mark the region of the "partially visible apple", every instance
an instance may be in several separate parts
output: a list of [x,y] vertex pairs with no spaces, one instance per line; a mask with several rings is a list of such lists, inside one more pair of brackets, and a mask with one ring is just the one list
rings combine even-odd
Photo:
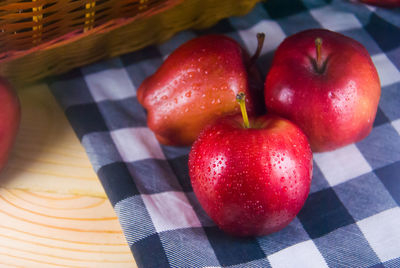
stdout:
[[360,2],[371,5],[379,6],[389,8],[393,8],[400,7],[400,0],[360,0]]
[[247,125],[240,116],[230,116],[221,118],[201,132],[198,138],[193,145],[189,157],[189,172],[194,192],[203,208],[222,230],[237,236],[251,236],[266,235],[277,231],[288,225],[298,213],[302,207],[308,195],[312,176],[312,154],[306,137],[298,127],[286,119],[271,115],[266,115],[256,118],[251,117]]
[[235,41],[228,37],[220,35],[207,35],[190,40],[175,50],[154,74],[146,79],[139,88],[137,94],[138,100],[148,112],[147,119],[148,126],[155,134],[159,142],[168,145],[191,145],[205,125],[222,116],[240,112],[236,103],[236,94],[240,91],[244,91],[249,97],[248,106],[251,113],[256,113],[264,109],[262,83],[260,74],[253,64],[256,57],[261,48],[263,36],[259,36],[259,50],[251,60],[246,51]]
[[14,142],[18,129],[20,121],[20,106],[18,98],[11,88],[11,86],[4,79],[0,78],[0,172],[6,163],[12,146]]
[[313,151],[318,152],[333,150],[365,138],[370,133],[375,118],[381,91],[379,78],[375,67],[366,49],[358,42],[341,34],[321,29],[314,29],[301,32],[291,36],[284,40],[276,51],[271,67],[265,82],[265,100],[268,111],[278,114],[290,120],[299,126],[308,137]]

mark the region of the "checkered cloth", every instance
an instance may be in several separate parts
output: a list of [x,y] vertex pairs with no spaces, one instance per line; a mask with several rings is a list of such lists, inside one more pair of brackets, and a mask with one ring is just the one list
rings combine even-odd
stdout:
[[[166,43],[76,70],[49,82],[52,91],[64,109],[69,120],[86,150],[117,214],[129,245],[137,263],[141,267],[322,267],[400,267],[400,27],[400,10],[386,10],[353,3],[343,0],[332,1],[312,0],[269,0],[257,5],[251,13],[243,17],[226,19],[211,29],[203,31],[189,31],[181,32]],[[136,90],[144,79],[155,72],[165,57],[184,42],[197,36],[210,33],[226,34],[236,40],[250,51],[256,50],[256,32],[267,32],[267,39],[257,66],[266,74],[269,68],[274,51],[283,38],[305,29],[321,27],[340,32],[361,42],[369,51],[378,70],[382,86],[382,94],[374,127],[370,135],[362,141],[328,153],[314,154],[314,172],[310,195],[297,218],[281,231],[268,236],[246,239],[240,239],[229,236],[220,231],[200,207],[191,187],[187,165],[189,148],[180,148],[160,145],[146,123],[146,113],[136,99]]]

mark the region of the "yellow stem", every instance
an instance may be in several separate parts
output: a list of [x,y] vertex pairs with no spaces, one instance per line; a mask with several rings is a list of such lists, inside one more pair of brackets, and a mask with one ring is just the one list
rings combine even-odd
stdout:
[[315,41],[317,61],[317,65],[319,69],[321,65],[321,63],[320,65],[321,57],[321,53],[322,39],[320,38],[316,38]]
[[243,92],[239,92],[241,93],[237,94],[236,98],[240,106],[241,111],[245,128],[249,128],[249,121],[246,108],[245,101],[245,93]]

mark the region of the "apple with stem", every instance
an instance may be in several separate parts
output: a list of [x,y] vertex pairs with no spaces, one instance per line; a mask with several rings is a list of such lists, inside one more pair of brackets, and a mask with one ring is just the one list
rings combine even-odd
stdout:
[[269,72],[266,78],[264,91],[267,110],[290,120],[299,126],[308,137],[313,151],[318,152],[333,150],[338,148],[363,139],[370,133],[376,114],[381,91],[379,78],[375,67],[366,49],[358,42],[341,34],[327,30],[319,29],[313,29],[298,33],[287,38],[281,43],[276,52]]
[[139,88],[137,94],[138,101],[142,104],[147,111],[147,122],[149,127],[155,134],[160,143],[168,145],[191,145],[205,125],[224,115],[239,113],[235,97],[240,90],[249,95],[248,101],[249,111],[253,114],[258,114],[264,111],[265,107],[263,101],[262,79],[254,63],[261,50],[264,39],[264,34],[258,34],[258,48],[253,57],[249,57],[246,51],[235,41],[228,37],[220,35],[209,35],[192,39],[175,50],[155,73],[144,81]]
[[193,145],[189,155],[189,173],[194,192],[203,208],[219,227],[226,232],[236,236],[252,236],[265,235],[278,231],[288,225],[298,213],[304,204],[309,192],[312,174],[312,153],[306,137],[300,129],[288,120],[272,115],[248,118],[245,107],[244,94],[240,93],[237,97],[241,107],[243,120],[239,115],[221,118],[203,130]]
[[6,163],[17,133],[20,121],[20,104],[17,96],[12,90],[10,85],[7,81],[0,77],[0,172]]

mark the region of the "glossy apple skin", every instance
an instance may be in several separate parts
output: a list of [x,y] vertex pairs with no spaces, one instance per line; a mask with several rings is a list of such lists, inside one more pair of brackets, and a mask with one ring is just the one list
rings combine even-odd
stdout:
[[273,115],[265,115],[256,119],[251,120],[254,128],[244,129],[241,116],[232,116],[220,119],[201,133],[193,145],[189,155],[189,172],[194,192],[203,208],[206,212],[222,230],[236,236],[253,236],[266,235],[280,230],[289,224],[301,209],[309,193],[312,174],[312,153],[306,137],[300,129],[288,120]]
[[[207,35],[190,40],[175,50],[155,73],[144,81],[138,89],[137,96],[139,101],[147,111],[147,121],[149,128],[153,131],[160,142],[167,145],[191,145],[205,125],[224,115],[238,113],[240,110],[236,102],[236,94],[242,91],[248,96],[247,105],[251,114],[264,105],[262,100],[263,84],[260,74],[253,68],[248,72],[246,68],[249,58],[246,52],[233,39],[220,35]],[[257,99],[259,106],[254,104]]]
[[17,95],[12,91],[11,87],[4,79],[0,78],[0,171],[2,170],[6,163],[17,133],[20,121],[20,104]]
[[[313,151],[318,152],[329,151],[362,140],[370,133],[375,118],[381,91],[379,78],[375,67],[366,49],[358,42],[343,35],[326,30],[316,29],[301,32],[285,39],[276,52],[269,72],[266,78],[264,90],[267,110],[280,115],[292,121],[300,127],[308,137]],[[317,72],[313,64],[316,60],[315,38],[322,38],[321,58],[327,68],[321,73]]]
[[360,2],[371,5],[379,6],[389,8],[393,8],[400,7],[400,0],[361,0]]

